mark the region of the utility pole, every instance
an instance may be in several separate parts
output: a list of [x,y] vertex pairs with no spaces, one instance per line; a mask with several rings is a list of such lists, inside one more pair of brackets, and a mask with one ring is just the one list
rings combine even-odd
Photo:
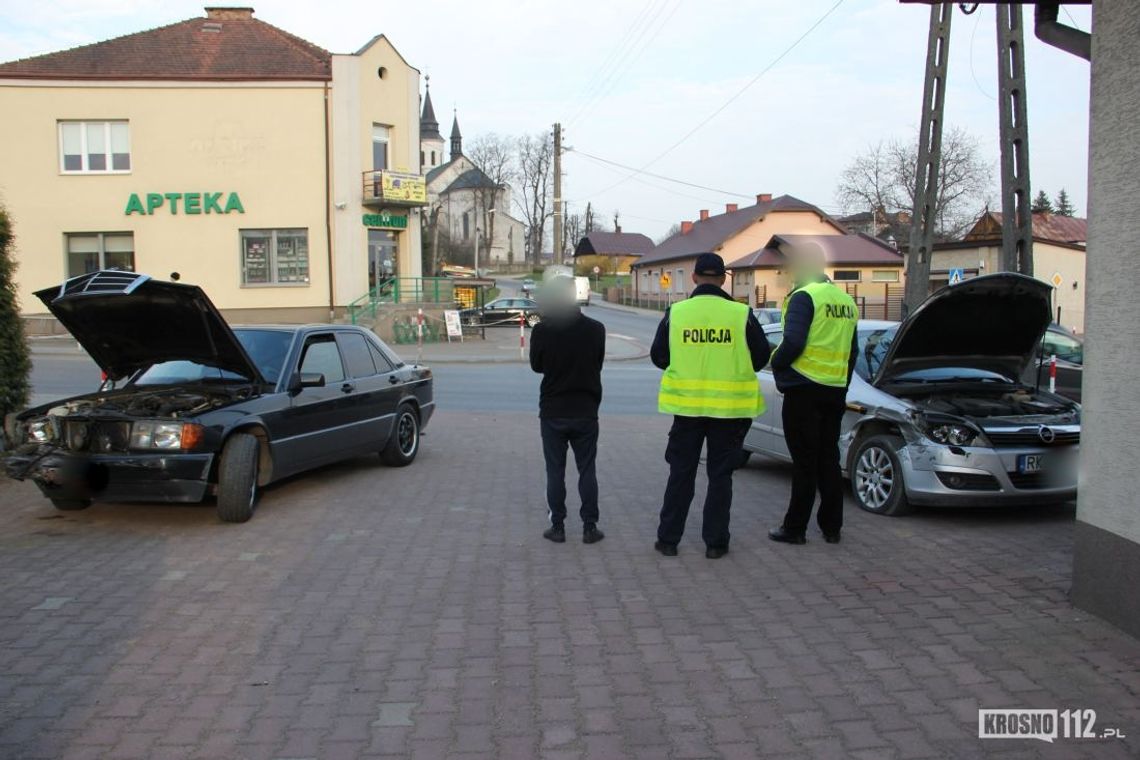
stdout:
[[1033,246],[1025,71],[1024,42],[1021,5],[1014,3],[1002,3],[996,7],[999,81],[999,114],[1001,154],[1002,238],[1000,269],[1033,276],[1032,246]]
[[911,222],[910,243],[907,259],[904,307],[904,315],[912,311],[929,295],[930,268],[938,194],[947,68],[951,26],[954,7],[952,3],[932,4],[929,26],[927,58],[915,186],[914,208]]
[[554,131],[553,166],[553,243],[554,247],[553,256],[553,261],[558,264],[563,264],[563,223],[562,190],[562,128],[560,123],[555,123],[553,127]]

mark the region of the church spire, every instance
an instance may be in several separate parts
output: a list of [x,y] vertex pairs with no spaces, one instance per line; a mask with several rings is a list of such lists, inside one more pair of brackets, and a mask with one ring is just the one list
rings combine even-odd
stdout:
[[420,123],[420,133],[421,139],[436,139],[443,140],[439,130],[439,124],[436,118],[430,95],[430,76],[425,76],[425,93],[421,118]]
[[453,123],[450,135],[450,154],[451,160],[454,160],[462,155],[462,138],[459,126],[456,112],[453,116]]

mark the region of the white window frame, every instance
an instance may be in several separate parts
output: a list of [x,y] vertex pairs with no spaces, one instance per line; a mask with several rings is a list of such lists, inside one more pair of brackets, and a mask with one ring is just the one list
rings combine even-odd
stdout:
[[[872,270],[871,277],[871,282],[888,283],[899,283],[901,279],[900,270],[896,269],[885,269],[883,270]],[[880,277],[880,275],[889,275],[889,277],[885,279]]]
[[[61,119],[57,121],[57,139],[59,171],[65,175],[104,175],[113,174],[124,175],[133,173],[134,161],[130,132],[130,123],[128,119],[87,120]],[[111,124],[123,124],[127,126],[127,155],[131,167],[127,169],[116,169],[112,168],[97,170],[93,170],[86,167],[88,160],[87,140],[88,126],[103,124],[105,143],[105,154],[108,167],[113,167],[113,156],[111,140]],[[78,125],[80,133],[80,152],[82,168],[75,170],[65,169],[63,134],[64,125]]]
[[681,268],[677,268],[674,273],[672,283],[674,294],[685,294],[684,275],[685,270]]
[[[372,128],[372,140],[371,171],[391,171],[391,136],[392,126],[379,123],[373,123]],[[381,170],[375,167],[375,145],[381,142],[384,146],[384,166]]]
[[[137,251],[134,244],[134,231],[102,231],[100,232],[64,232],[64,270],[69,278],[80,276],[85,273],[72,274],[71,269],[71,247],[70,242],[72,238],[96,236],[97,242],[98,265],[96,271],[103,270],[107,268],[107,249],[106,240],[107,236],[118,237],[130,236],[131,240],[131,268],[126,271],[136,272],[137,260]],[[118,250],[111,253],[120,253]]]
[[[239,269],[240,287],[245,288],[292,288],[309,287],[312,282],[312,261],[310,243],[310,230],[306,227],[280,227],[278,228],[243,228],[239,230]],[[278,281],[279,270],[278,263],[278,233],[299,231],[304,233],[306,248],[306,273],[304,281]],[[266,266],[270,277],[269,282],[247,282],[245,233],[259,233],[269,238],[269,249],[266,254],[267,258]]]

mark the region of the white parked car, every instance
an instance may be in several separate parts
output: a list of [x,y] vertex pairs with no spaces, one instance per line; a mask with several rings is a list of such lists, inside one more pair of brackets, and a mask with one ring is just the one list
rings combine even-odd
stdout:
[[[1080,436],[1080,404],[1021,381],[1050,322],[1051,286],[1020,274],[1001,273],[973,278],[936,292],[904,322],[860,321],[858,328],[860,354],[848,396],[848,408],[840,441],[841,463],[859,505],[870,513],[901,515],[913,505],[979,506],[1060,502],[1075,499],[1077,486],[1076,460]],[[769,368],[758,373],[768,409],[755,420],[744,444],[747,451],[790,460],[781,425],[781,398]],[[780,342],[782,327],[778,324],[763,327],[773,348]]]

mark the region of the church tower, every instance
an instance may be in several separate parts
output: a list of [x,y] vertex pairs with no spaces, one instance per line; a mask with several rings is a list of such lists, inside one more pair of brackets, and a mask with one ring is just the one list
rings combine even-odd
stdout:
[[453,123],[450,135],[450,159],[454,160],[462,155],[462,138],[458,122],[456,113],[453,117]]
[[426,85],[420,122],[421,162],[421,173],[424,174],[444,163],[444,140],[439,130],[439,124],[436,118],[430,94],[430,76],[425,76]]

